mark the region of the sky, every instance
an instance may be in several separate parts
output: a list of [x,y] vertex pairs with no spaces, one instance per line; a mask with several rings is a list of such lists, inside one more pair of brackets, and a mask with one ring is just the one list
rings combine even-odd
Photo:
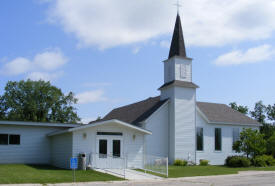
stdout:
[[[177,12],[176,0],[84,0],[0,0],[0,94],[4,93],[4,88],[7,82],[31,79],[49,81],[54,85],[60,88],[66,93],[72,91],[79,100],[76,106],[79,115],[84,123],[105,115],[114,108],[138,101],[161,94],[157,89],[163,84],[163,61],[167,59]],[[200,86],[197,92],[197,100],[202,101],[228,104],[233,102],[253,108],[255,102],[261,100],[266,104],[275,104],[275,98],[275,59],[275,0],[195,0],[189,1],[181,0],[182,7],[178,10],[181,17],[187,52],[187,56],[193,58],[193,82]]]

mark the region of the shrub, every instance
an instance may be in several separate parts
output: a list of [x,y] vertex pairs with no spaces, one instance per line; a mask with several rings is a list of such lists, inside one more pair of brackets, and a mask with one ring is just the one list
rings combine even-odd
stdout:
[[273,156],[269,155],[263,155],[266,162],[268,166],[275,166],[275,158],[274,160]]
[[273,166],[275,165],[275,160],[272,156],[266,155],[261,155],[263,156],[258,156],[253,160],[254,166],[260,167]]
[[249,167],[251,164],[250,160],[247,158],[243,156],[230,156],[228,157],[227,158],[225,164],[230,167]]
[[177,166],[187,166],[187,163],[189,163],[185,160],[177,159],[174,161],[174,165]]
[[207,160],[201,159],[200,162],[200,166],[207,166],[209,163],[209,161]]
[[266,167],[267,165],[266,160],[264,156],[258,156],[254,158],[253,161],[254,166],[259,167]]

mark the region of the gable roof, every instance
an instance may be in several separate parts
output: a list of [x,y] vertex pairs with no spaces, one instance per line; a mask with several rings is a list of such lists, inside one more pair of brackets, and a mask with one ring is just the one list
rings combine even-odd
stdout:
[[121,126],[133,129],[145,134],[152,134],[152,132],[143,128],[138,127],[125,122],[114,119],[106,121],[98,121],[94,123],[80,126],[73,128],[71,128],[63,130],[50,133],[46,136],[53,136],[62,134],[77,131],[83,129],[94,127],[102,125],[115,124],[121,125]]
[[145,100],[128,105],[114,109],[105,116],[102,120],[104,121],[106,120],[117,119],[127,123],[130,123],[135,125],[139,125],[139,123],[145,120],[159,108],[168,100],[160,100],[160,96],[156,96],[158,97],[151,97]]
[[[140,126],[140,122],[144,121],[148,118],[159,108],[168,100],[160,100],[160,96],[155,97],[151,97],[145,100],[128,105],[114,109],[105,116],[101,121],[116,119],[128,123],[138,126]],[[225,124],[248,125],[255,125],[259,126],[260,123],[239,112],[234,110],[230,107],[224,104],[213,103],[201,102],[197,102],[197,107],[198,109],[209,123],[218,124]],[[90,122],[93,123],[95,122]]]
[[159,89],[160,90],[168,87],[172,85],[181,87],[192,88],[198,88],[200,87],[192,82],[182,81],[178,80],[174,80],[169,82],[168,82],[162,85]]
[[202,113],[206,118],[205,118],[209,123],[220,124],[226,124],[253,125],[261,125],[260,123],[255,120],[252,119],[244,114],[241,113],[233,109],[225,104],[212,103],[202,102],[197,102],[197,106]]

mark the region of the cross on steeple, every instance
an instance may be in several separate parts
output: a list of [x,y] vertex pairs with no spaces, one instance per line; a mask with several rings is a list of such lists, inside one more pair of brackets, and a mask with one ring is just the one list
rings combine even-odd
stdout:
[[182,6],[179,2],[179,0],[177,0],[177,2],[178,3],[174,4],[177,8],[177,13],[179,13],[179,8]]

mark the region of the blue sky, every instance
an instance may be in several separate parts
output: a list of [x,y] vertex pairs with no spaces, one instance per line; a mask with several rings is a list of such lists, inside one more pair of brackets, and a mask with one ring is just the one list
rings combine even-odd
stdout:
[[[102,0],[98,1],[80,0],[29,0],[25,1],[3,0],[0,3],[0,91],[1,95],[8,80],[16,81],[29,78],[35,80],[39,79],[50,80],[52,84],[60,88],[65,92],[73,91],[79,99],[78,110],[80,117],[87,121],[92,120],[99,116],[103,116],[113,108],[141,100],[153,96],[159,95],[158,89],[163,83],[163,62],[168,56],[170,42],[176,15],[176,9],[173,5],[176,1],[143,0],[135,1],[118,0],[114,1]],[[274,14],[275,0],[238,0],[233,2],[228,0],[195,0],[191,2],[184,2],[180,11],[187,48],[187,55],[193,59],[193,81],[200,86],[197,92],[197,100],[202,101],[228,103],[235,101],[240,104],[248,105],[251,109],[256,101],[263,100],[265,104],[273,104],[275,89],[274,85],[275,29]]]

